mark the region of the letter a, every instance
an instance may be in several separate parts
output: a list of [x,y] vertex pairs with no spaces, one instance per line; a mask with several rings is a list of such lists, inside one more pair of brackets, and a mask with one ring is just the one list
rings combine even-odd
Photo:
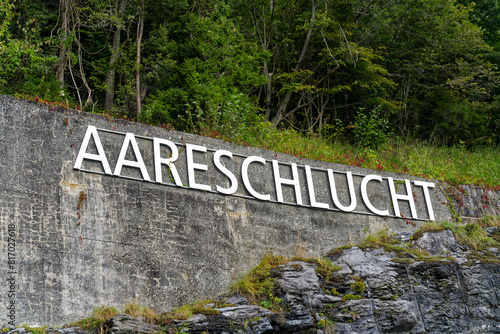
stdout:
[[[102,146],[96,127],[89,125],[86,132],[76,160],[75,162],[74,169],[80,169],[84,158],[85,159],[101,162],[103,169],[106,174],[112,174],[111,170]],[[89,141],[92,135],[98,154],[87,153],[86,151],[88,147]]]
[[[143,179],[147,181],[151,181],[143,160],[137,143],[135,137],[133,133],[126,133],[125,139],[124,139],[120,153],[114,171],[114,175],[120,176],[121,170],[123,166],[127,166],[136,168],[140,169]],[[137,161],[126,160],[125,158],[129,145],[131,145],[135,156]]]

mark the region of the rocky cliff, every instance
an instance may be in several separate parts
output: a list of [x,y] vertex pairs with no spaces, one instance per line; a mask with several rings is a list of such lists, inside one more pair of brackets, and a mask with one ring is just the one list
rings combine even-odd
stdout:
[[[206,304],[202,310],[183,320],[169,318],[166,313],[156,318],[165,320],[153,324],[140,317],[134,318],[126,314],[118,314],[104,323],[101,329],[116,334],[137,332],[152,333],[160,331],[168,333],[381,333],[500,333],[500,251],[495,247],[474,250],[458,242],[451,230],[442,230],[438,232],[422,232],[409,240],[409,235],[381,236],[357,247],[344,247],[336,249],[327,255],[333,270],[327,273],[317,268],[317,261],[295,260],[273,267],[268,274],[275,282],[270,302],[253,305],[243,296],[222,297]],[[485,228],[491,240],[500,240],[500,230],[498,226]],[[67,328],[57,330],[63,334],[81,333],[81,328]],[[21,334],[26,330],[22,328],[8,332]]]

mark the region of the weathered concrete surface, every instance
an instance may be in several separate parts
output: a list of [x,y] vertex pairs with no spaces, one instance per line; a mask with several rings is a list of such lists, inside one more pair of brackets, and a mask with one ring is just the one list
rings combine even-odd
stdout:
[[485,216],[496,216],[500,215],[500,191],[492,189],[484,189],[476,186],[468,185],[462,185],[458,187],[448,187],[447,191],[449,196],[453,201],[458,215],[465,220],[473,220],[473,218],[479,218]]
[[[487,251],[481,253],[489,255],[492,263],[485,263],[472,259],[473,252],[465,246],[459,244],[453,235],[443,238],[450,230],[437,233],[425,233],[424,237],[429,241],[421,244],[421,249],[448,258],[440,260],[427,257],[427,261],[412,261],[409,252],[406,256],[407,263],[402,263],[396,254],[379,249],[362,249],[354,247],[328,257],[343,269],[325,277],[315,272],[316,264],[296,261],[280,265],[270,271],[275,281],[274,295],[280,299],[281,312],[266,314],[262,308],[259,317],[255,318],[255,306],[243,305],[238,307],[243,310],[247,307],[254,312],[241,312],[237,318],[230,318],[220,309],[220,315],[214,316],[194,315],[186,321],[178,321],[173,324],[178,329],[183,328],[184,333],[245,333],[249,334],[284,333],[351,334],[356,333],[405,333],[409,334],[426,333],[500,333],[500,274],[499,255],[493,255]],[[449,246],[455,244],[454,251]],[[412,244],[418,247],[419,243]]]
[[[106,129],[224,149],[247,156],[254,155],[269,159],[366,174],[376,174],[372,170],[308,160],[245,146],[239,146],[221,141],[120,120],[112,121],[105,117],[67,109],[51,110],[46,106],[0,95],[0,234],[1,240],[0,257],[0,306],[15,300],[16,310],[16,323],[43,324],[61,324],[87,316],[94,307],[104,304],[121,307],[126,300],[136,299],[160,312],[196,299],[207,298],[223,292],[235,278],[257,263],[267,249],[283,254],[290,254],[298,243],[304,247],[308,255],[317,256],[336,246],[359,242],[367,233],[385,229],[400,232],[408,232],[416,229],[400,219],[321,210],[273,203],[78,171],[73,169],[77,153],[88,125]],[[15,298],[9,297],[8,236],[8,225],[13,225],[15,233]],[[101,138],[112,167],[116,161],[123,137],[103,134]],[[437,188],[430,191],[436,220],[448,220],[451,214],[441,200],[445,196]],[[273,192],[272,172],[262,171],[255,165],[255,190]],[[373,183],[370,190],[373,205],[382,205],[391,210],[387,187]],[[213,184],[227,180],[221,173],[196,171],[197,181]],[[421,191],[416,191],[418,217],[426,218],[426,211]],[[325,182],[316,178],[315,187],[325,195],[318,201],[330,201]],[[150,161],[152,153],[146,141],[140,141],[145,161]],[[214,170],[209,157],[198,154],[196,160]],[[366,210],[359,195],[360,178],[355,179],[359,210]],[[187,182],[184,159],[178,165],[183,183]],[[7,310],[3,307],[0,311],[0,322],[8,322]],[[292,187],[286,187],[284,196],[293,197]],[[308,202],[307,189],[302,189],[302,198]],[[147,163],[150,175],[154,175],[152,164]],[[403,214],[408,215],[408,208],[401,204]],[[401,175],[380,173],[402,179]],[[123,171],[133,176],[137,170]],[[235,158],[232,163],[241,163],[241,158]]]

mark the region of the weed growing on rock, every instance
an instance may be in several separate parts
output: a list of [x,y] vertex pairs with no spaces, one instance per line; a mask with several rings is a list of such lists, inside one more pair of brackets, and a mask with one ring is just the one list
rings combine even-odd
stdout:
[[343,246],[340,246],[333,249],[327,253],[327,256],[331,256],[335,255],[340,254],[345,250],[349,249],[353,247],[352,245],[347,245]]
[[326,318],[321,320],[316,324],[318,329],[322,329],[324,333],[334,333],[335,323],[335,322],[328,318]]
[[359,295],[347,294],[345,295],[344,295],[342,299],[345,301],[350,300],[358,300],[363,298]]
[[437,233],[442,231],[446,229],[446,228],[443,224],[437,223],[425,223],[422,227],[412,234],[414,235],[411,236],[411,240],[415,241],[421,238],[426,232]]
[[356,280],[356,282],[355,283],[351,283],[350,286],[351,290],[353,290],[357,294],[361,294],[366,290],[366,286],[364,282],[361,280]]
[[373,235],[369,234],[366,238],[364,243],[358,246],[361,248],[369,248],[371,247],[375,248],[386,245],[391,245],[399,243],[399,241],[394,238],[394,235],[390,234],[389,234],[387,230],[382,230]]
[[93,310],[92,316],[94,319],[101,320],[106,320],[115,316],[119,314],[119,310],[114,307],[104,306],[102,306],[97,308]]
[[97,330],[102,327],[105,321],[115,316],[120,313],[119,310],[114,307],[104,306],[99,307],[95,308],[90,317],[81,320],[76,322],[71,323],[63,327],[79,327],[85,330]]
[[[367,236],[365,242],[357,246],[361,249],[365,250],[371,248],[382,248],[386,251],[396,253],[396,257],[393,262],[406,264],[411,263],[415,260],[418,261],[430,262],[449,261],[454,261],[451,257],[432,256],[426,251],[415,247],[410,244],[403,244],[392,235],[387,232],[387,230],[382,230],[376,234]],[[440,225],[432,224],[428,225],[424,225],[422,229],[424,232],[417,231],[412,237],[413,240],[422,236],[425,231],[426,232],[439,232],[447,228]],[[444,222],[444,226],[451,223]]]
[[494,247],[500,247],[500,242],[489,236],[484,227],[500,226],[500,217],[486,217],[481,219],[478,224],[471,223],[469,224],[465,224],[446,222],[429,222],[425,224],[417,231],[411,237],[412,240],[417,240],[422,237],[425,232],[440,232],[448,228],[454,235],[460,243],[476,251]]
[[478,222],[478,225],[484,228],[498,226],[500,227],[500,216],[484,216],[486,217],[482,217]]
[[279,265],[294,261],[299,261],[316,264],[315,271],[324,278],[328,280],[332,277],[334,272],[343,269],[333,264],[330,260],[325,258],[321,259],[297,257],[289,258],[282,256],[277,256],[268,251],[264,256],[260,263],[240,280],[233,285],[231,291],[231,295],[239,294],[245,297],[251,302],[265,308],[275,311],[280,311],[282,300],[273,294],[275,285],[274,279],[271,274],[271,270]]
[[214,315],[220,314],[220,312],[212,307],[209,307],[206,305],[214,303],[214,300],[203,300],[184,305],[171,311],[160,314],[156,319],[156,323],[162,326],[174,324],[174,320],[186,320],[195,314]]
[[49,326],[39,327],[31,327],[27,325],[22,326],[29,332],[33,334],[45,334],[48,327]]
[[251,302],[258,303],[268,298],[269,294],[274,290],[274,280],[269,275],[272,269],[277,266],[288,262],[289,261],[286,257],[274,255],[272,252],[267,252],[259,264],[248,273],[243,276],[243,278],[234,284],[231,289],[231,295],[239,294],[250,300]]
[[455,227],[452,231],[460,243],[465,245],[475,250],[481,250],[492,247],[499,246],[497,242],[493,238],[489,237],[487,232],[477,224],[468,224],[466,225],[459,225]]
[[403,264],[410,264],[416,262],[412,259],[410,258],[396,258],[392,259],[393,262]]
[[271,292],[269,292],[266,299],[265,299],[259,303],[259,306],[274,311],[281,311],[282,309],[280,305],[282,301],[282,299],[273,295]]
[[140,316],[145,318],[147,322],[153,323],[156,319],[157,315],[152,309],[145,307],[141,305],[136,301],[134,301],[127,303],[127,304],[123,310],[123,314],[124,313],[128,314],[133,317],[138,317]]
[[435,256],[420,256],[415,259],[417,261],[418,261],[430,263],[431,262],[455,262],[455,259],[451,257]]
[[316,267],[315,272],[322,276],[327,281],[332,277],[333,273],[337,271],[342,270],[342,268],[334,264],[327,258],[315,259],[317,258],[311,258],[295,257],[290,259],[290,261],[300,261],[308,263],[312,263],[316,265]]

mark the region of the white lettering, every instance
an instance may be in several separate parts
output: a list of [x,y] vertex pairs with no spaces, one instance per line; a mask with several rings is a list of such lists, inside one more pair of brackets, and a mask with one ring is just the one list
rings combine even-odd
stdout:
[[220,160],[221,156],[227,156],[231,158],[233,156],[231,152],[226,150],[219,150],[215,152],[214,157],[214,163],[217,168],[230,179],[232,185],[228,188],[223,188],[218,185],[216,187],[217,191],[221,193],[226,194],[228,195],[233,194],[237,191],[238,187],[238,183],[236,178],[234,174],[225,167]]
[[[85,159],[92,160],[101,162],[103,169],[106,174],[112,174],[111,169],[108,162],[101,143],[96,127],[89,125],[86,132],[81,146],[77,157],[75,162],[74,169],[80,169],[84,158]],[[90,137],[93,137],[94,142],[97,150],[97,154],[86,153],[87,148],[89,143]]]
[[352,211],[356,208],[357,202],[354,186],[352,174],[351,172],[346,172],[346,175],[348,184],[350,199],[350,206],[345,206],[341,204],[338,198],[334,177],[333,171],[330,169],[327,170],[329,179],[331,195],[334,203],[336,207],[338,207],[341,211],[348,212]]
[[[122,146],[116,166],[113,174],[116,176],[120,176],[121,170],[123,166],[127,166],[136,168],[140,169],[143,179],[147,181],[151,181],[143,160],[139,149],[133,133],[127,133],[123,142]],[[126,160],[125,158],[128,148],[131,143],[133,151],[137,161]]]
[[314,186],[312,177],[311,168],[309,165],[305,165],[306,178],[307,182],[310,200],[311,206],[314,207],[328,209],[329,205],[326,203],[321,203],[316,201],[316,198],[314,190]]
[[375,175],[371,174],[364,177],[361,183],[361,192],[362,198],[366,206],[374,213],[378,215],[384,216],[388,216],[390,211],[386,210],[379,210],[372,205],[369,199],[367,192],[367,185],[369,181],[375,180],[381,182],[382,182],[382,177],[378,175]]
[[412,218],[418,218],[417,215],[413,196],[411,188],[410,180],[405,180],[406,190],[407,195],[397,194],[396,191],[394,181],[392,177],[388,177],[388,182],[394,209],[395,214],[398,218],[401,215],[399,207],[398,200],[405,200],[409,202],[411,214],[412,214]]
[[[177,160],[179,155],[177,147],[174,143],[168,140],[158,138],[154,137],[153,140],[154,160],[155,172],[155,178],[156,182],[161,183],[163,182],[162,175],[162,164],[168,165],[169,169],[174,181],[177,186],[183,186],[177,170],[173,162]],[[169,147],[171,151],[171,155],[170,158],[161,158],[161,154],[160,151],[161,145],[165,145]]]
[[[291,177],[281,177],[280,169],[286,170],[285,164],[273,159],[269,165],[264,158],[257,156],[244,157],[240,172],[245,191],[253,198],[265,201],[274,201],[274,193],[267,191],[269,185],[264,185],[262,174],[270,172],[268,167],[271,165],[275,185],[276,202],[281,203],[303,205],[301,187],[307,186],[310,206],[315,208],[339,210],[345,212],[355,212],[357,205],[357,197],[352,173],[315,168],[308,165],[299,166],[295,163],[289,164]],[[213,183],[203,184],[196,182],[196,173],[209,170],[210,164],[195,163],[194,158],[195,152],[206,153],[210,150],[204,146],[185,143],[186,165],[177,163],[182,150],[178,148],[181,144],[159,138],[139,137],[148,140],[152,140],[153,160],[154,174],[156,183],[165,184],[163,172],[167,166],[171,182],[179,187],[183,186],[180,174],[187,173],[189,188],[196,189],[241,197],[248,198],[239,187],[239,176],[237,172],[226,167],[228,160],[235,170],[238,166],[239,159],[233,160],[234,153],[223,149],[213,151],[213,164],[220,173],[227,177],[227,181],[222,177],[213,178],[208,174],[202,174]],[[127,178],[133,178],[126,175],[121,175],[124,166],[139,169],[143,180],[151,182],[150,177],[134,134],[126,132],[114,171],[110,167],[107,157],[99,136],[99,132],[110,132],[121,136],[124,133],[99,129],[89,124],[83,139],[74,164],[74,169],[81,170],[84,160],[94,161],[90,166],[95,166],[96,162],[102,164],[100,169],[97,165],[95,172]],[[410,211],[412,218],[419,219],[416,204],[416,199],[412,191],[412,186],[410,180],[404,179],[406,192],[402,189],[403,194],[396,192],[396,183],[392,177],[387,177],[389,192],[396,217],[401,215],[400,201],[408,201]],[[380,175],[370,174],[365,176],[357,175],[362,178],[360,187],[362,200],[367,208],[364,213],[375,214],[381,216],[392,216],[392,210],[388,209],[389,203],[378,204],[386,206],[384,210],[377,209],[372,203],[368,194],[368,184],[372,181],[384,182]],[[319,180],[313,178],[313,168],[315,173],[326,171],[333,205],[328,198],[325,203],[318,201],[318,197],[326,196],[317,189]],[[414,181],[414,187],[422,187],[429,220],[434,221],[435,217],[431,201],[430,189],[435,187],[434,182]],[[293,186],[296,203],[285,202],[283,191],[284,186]],[[348,189],[338,189],[336,183],[344,172]],[[259,169],[253,172],[250,182],[249,170],[250,165],[255,162],[259,163],[265,167],[253,167]],[[305,180],[299,178],[298,168],[304,168]],[[94,150],[88,146],[93,139],[96,153],[88,153]],[[134,155],[135,159],[130,160],[126,159],[127,154]],[[349,202],[345,199],[341,202],[341,198],[346,197],[348,192]],[[222,185],[215,184],[220,178]],[[260,191],[266,193],[260,193],[255,190],[254,185]],[[204,161],[208,161],[208,156],[204,155]],[[128,152],[130,146],[133,152]],[[164,155],[169,158],[161,156],[163,150]],[[420,190],[417,196],[421,197]]]
[[195,169],[206,171],[208,170],[208,166],[202,164],[194,163],[193,151],[203,152],[207,151],[206,147],[192,144],[186,144],[186,155],[187,163],[188,177],[189,187],[194,189],[198,189],[202,190],[211,191],[211,187],[208,185],[200,184],[196,183],[195,178]]
[[292,179],[285,179],[280,177],[279,168],[279,164],[277,160],[272,160],[275,183],[277,198],[278,202],[283,202],[282,185],[290,185],[294,186],[296,201],[298,205],[302,205],[302,200],[300,190],[300,185],[298,175],[297,165],[295,163],[291,163],[292,175]]
[[430,182],[420,181],[414,181],[415,186],[422,186],[423,188],[424,196],[430,220],[434,222],[435,218],[432,205],[430,196],[428,188],[433,188],[435,187],[434,183]]
[[243,161],[241,169],[243,183],[244,183],[245,187],[250,194],[256,198],[261,200],[268,201],[270,200],[270,195],[268,194],[261,194],[255,191],[251,184],[249,180],[248,173],[248,168],[251,162],[258,162],[264,165],[266,164],[266,162],[264,158],[256,156],[249,156]]

